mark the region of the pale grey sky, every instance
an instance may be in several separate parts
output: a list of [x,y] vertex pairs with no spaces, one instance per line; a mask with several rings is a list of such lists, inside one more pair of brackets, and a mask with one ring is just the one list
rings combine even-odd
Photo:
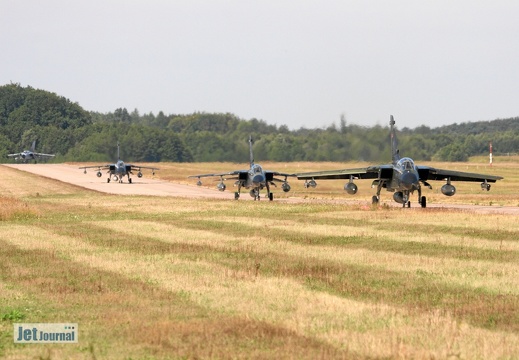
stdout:
[[399,127],[415,127],[423,124],[432,127],[453,123],[519,116],[519,0],[379,1],[229,0],[142,0],[0,0],[0,86],[12,82],[57,93],[91,111],[108,112],[121,107],[146,113],[185,114],[195,112],[230,112],[244,119],[257,118],[276,125],[286,124],[292,129],[322,127],[338,121],[344,113],[348,123],[368,125],[386,125],[392,113]]

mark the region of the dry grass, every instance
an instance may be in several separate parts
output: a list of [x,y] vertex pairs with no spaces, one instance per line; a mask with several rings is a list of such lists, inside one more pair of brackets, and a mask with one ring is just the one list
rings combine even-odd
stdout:
[[[11,320],[0,321],[0,355],[7,359],[28,358],[101,358],[116,359],[139,358],[377,358],[412,359],[451,358],[490,359],[519,357],[519,236],[519,226],[514,215],[483,215],[472,212],[441,209],[408,209],[337,204],[329,200],[305,200],[283,203],[136,197],[104,195],[58,184],[50,179],[31,178],[41,190],[38,195],[25,190],[27,179],[23,172],[11,171],[9,182],[0,184],[0,190],[12,194],[5,199],[10,214],[0,224],[0,318],[6,314],[20,314],[25,322],[79,322],[80,344],[69,346],[13,345]],[[234,164],[160,164],[164,175],[185,179],[193,173],[239,168]],[[499,187],[503,197],[514,198],[519,176],[497,184],[487,196]],[[287,164],[287,170],[276,164],[261,164],[276,170],[297,171],[299,165],[309,172],[320,166],[335,168],[338,164]],[[344,197],[340,189],[328,188],[312,197]],[[19,207],[31,217],[12,216]],[[475,191],[465,198],[470,203],[480,195]],[[480,165],[467,163],[467,172]],[[515,163],[505,170],[512,174]],[[366,200],[372,195],[366,190]]]
[[17,220],[34,218],[38,216],[38,212],[35,208],[31,206],[26,202],[15,198],[9,197],[0,197],[0,221]]

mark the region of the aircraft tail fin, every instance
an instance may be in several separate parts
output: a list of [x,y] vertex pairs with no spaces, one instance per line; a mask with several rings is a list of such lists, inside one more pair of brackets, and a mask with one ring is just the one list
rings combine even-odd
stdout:
[[250,159],[250,164],[251,166],[254,165],[253,149],[252,150],[253,144],[253,140],[251,134],[249,137],[249,143]]
[[117,143],[117,156],[119,162],[120,159],[120,146],[118,141]]
[[34,140],[30,149],[31,152],[35,152],[35,148],[36,140]]
[[394,129],[395,121],[393,115],[390,115],[390,130],[391,144],[392,158],[392,162],[395,163],[399,160],[400,160],[400,156],[398,147],[398,143],[397,141],[395,127]]

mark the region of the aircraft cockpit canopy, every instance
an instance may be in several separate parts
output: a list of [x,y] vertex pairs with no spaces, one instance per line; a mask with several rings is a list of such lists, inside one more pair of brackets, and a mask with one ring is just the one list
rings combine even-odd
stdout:
[[121,160],[120,159],[117,163],[117,166],[120,167],[124,167],[124,162]]
[[254,165],[252,170],[254,170],[252,171],[256,174],[262,173],[263,171],[260,165]]
[[416,170],[415,165],[413,160],[409,158],[405,157],[405,158],[400,159],[397,164],[398,167],[403,170]]

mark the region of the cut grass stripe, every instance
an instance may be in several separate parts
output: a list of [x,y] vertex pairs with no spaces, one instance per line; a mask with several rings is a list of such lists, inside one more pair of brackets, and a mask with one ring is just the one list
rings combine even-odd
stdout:
[[[222,249],[214,246],[179,243],[167,243],[158,241],[154,238],[140,235],[131,236],[127,233],[112,230],[107,237],[107,229],[99,226],[86,225],[81,230],[84,235],[81,240],[103,247],[119,251],[127,251],[142,255],[165,254],[177,254],[191,260],[202,259],[209,262],[220,264],[235,270],[250,272],[258,263],[262,274],[274,277],[291,277],[313,289],[327,292],[356,300],[410,307],[425,312],[437,309],[450,312],[456,317],[477,326],[489,329],[499,329],[509,331],[519,331],[519,297],[515,295],[490,293],[486,290],[446,284],[435,279],[431,280],[419,273],[405,273],[378,268],[370,265],[346,264],[287,255],[280,253],[260,253],[250,252],[247,248],[233,247]],[[77,227],[61,227],[55,230],[61,235],[76,236]],[[216,233],[228,224],[219,222],[217,228],[213,227]]]
[[[157,357],[167,357],[173,355],[184,357],[225,357],[231,352],[238,357],[278,357],[317,358],[321,357],[362,358],[354,354],[339,350],[323,342],[297,334],[291,330],[261,321],[219,314],[194,304],[183,295],[163,290],[151,284],[122,276],[116,273],[97,269],[63,259],[55,251],[33,250],[24,250],[1,240],[2,250],[0,257],[0,269],[2,281],[34,298],[40,299],[37,304],[40,309],[23,320],[27,322],[54,322],[74,320],[80,324],[82,344],[92,343],[105,355],[111,357],[120,354],[146,354],[151,348]],[[69,355],[81,349],[71,348]]]
[[376,251],[386,251],[404,254],[443,258],[451,258],[463,260],[474,260],[519,263],[519,251],[507,250],[499,250],[474,248],[469,246],[439,244],[415,241],[400,241],[380,237],[375,234],[368,234],[361,236],[321,236],[313,234],[281,229],[253,223],[249,224],[237,223],[231,220],[203,219],[198,218],[191,220],[170,220],[166,222],[183,228],[209,230],[219,234],[224,234],[232,236],[241,236],[245,234],[253,236],[262,236],[273,239],[281,239],[302,245],[337,246],[345,246],[351,248],[359,248]]

